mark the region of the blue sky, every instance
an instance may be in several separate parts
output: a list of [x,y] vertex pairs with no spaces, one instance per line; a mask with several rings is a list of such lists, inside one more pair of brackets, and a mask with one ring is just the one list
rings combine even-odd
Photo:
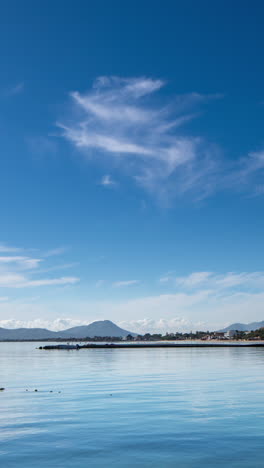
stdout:
[[13,327],[23,325],[59,328],[106,318],[137,331],[215,328],[234,321],[263,320],[264,279],[263,260],[264,139],[263,134],[264,101],[263,28],[263,3],[259,1],[226,2],[190,1],[141,2],[101,1],[95,3],[80,1],[75,2],[47,1],[41,6],[32,1],[2,2],[0,36],[1,64],[0,87],[0,200],[1,204],[0,257],[0,325]]

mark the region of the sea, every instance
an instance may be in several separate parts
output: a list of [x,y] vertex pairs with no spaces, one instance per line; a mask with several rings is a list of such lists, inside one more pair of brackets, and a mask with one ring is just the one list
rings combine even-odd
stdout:
[[211,467],[264,468],[264,348],[192,348],[108,349],[56,350],[48,351],[36,349],[41,343],[2,343],[0,345],[0,386],[6,389],[0,392],[0,466],[4,468],[32,468],[155,467],[201,468]]

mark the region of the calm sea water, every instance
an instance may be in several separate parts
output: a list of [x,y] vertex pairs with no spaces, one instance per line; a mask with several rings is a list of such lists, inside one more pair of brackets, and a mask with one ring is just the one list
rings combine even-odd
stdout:
[[6,387],[5,391],[0,393],[0,461],[3,468],[70,467],[74,468],[99,467],[222,467],[255,468],[264,466],[263,446],[264,442],[264,349],[223,348],[195,349],[143,349],[139,350],[117,349],[82,350],[78,351],[43,351],[35,349],[40,344],[28,343],[0,343],[0,387]]

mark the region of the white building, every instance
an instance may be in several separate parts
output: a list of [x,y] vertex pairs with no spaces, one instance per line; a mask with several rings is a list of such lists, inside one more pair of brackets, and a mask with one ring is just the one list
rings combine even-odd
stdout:
[[237,333],[236,330],[227,330],[229,331],[225,332],[224,336],[226,337],[224,338],[231,339],[236,336]]

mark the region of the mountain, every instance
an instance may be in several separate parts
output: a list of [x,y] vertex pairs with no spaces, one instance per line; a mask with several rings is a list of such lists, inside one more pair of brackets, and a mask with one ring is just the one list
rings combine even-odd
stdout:
[[60,337],[84,338],[85,337],[96,337],[94,336],[105,337],[107,336],[112,337],[126,337],[129,333],[133,336],[136,335],[126,330],[122,329],[109,320],[105,320],[103,321],[97,321],[90,324],[86,326],[81,326],[75,327],[59,332],[58,332]]
[[56,332],[50,331],[46,329],[36,328],[28,328],[10,329],[0,328],[0,341],[7,340],[33,340],[54,338],[58,336]]
[[230,330],[249,331],[253,331],[258,329],[264,327],[264,321],[260,321],[262,322],[252,322],[248,324],[238,323],[234,323],[225,328],[221,330],[218,331],[222,332],[226,332]]
[[92,338],[96,336],[101,337],[125,337],[129,334],[135,336],[137,335],[119,327],[109,320],[105,320],[103,321],[97,321],[87,325],[75,327],[69,329],[56,332],[45,329],[37,328],[28,328],[10,329],[0,328],[0,341],[11,340],[40,340],[62,338],[68,339],[73,338],[79,339],[88,337]]

